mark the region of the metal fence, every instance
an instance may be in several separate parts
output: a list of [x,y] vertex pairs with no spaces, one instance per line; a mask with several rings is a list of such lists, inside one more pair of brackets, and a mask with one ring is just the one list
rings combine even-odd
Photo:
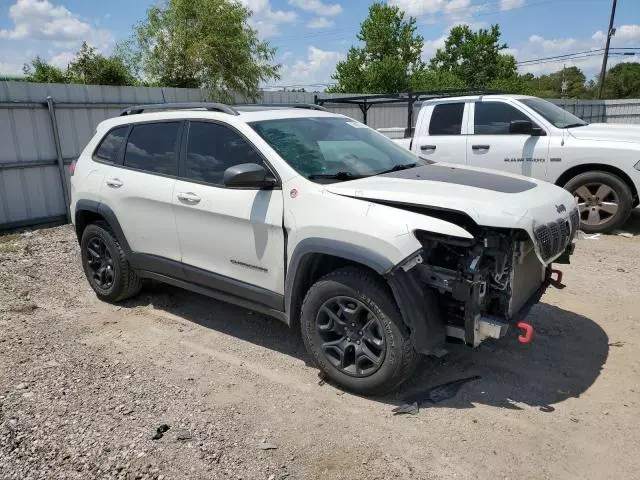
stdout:
[[[67,165],[78,156],[91,137],[98,123],[117,114],[126,106],[145,103],[206,101],[206,93],[198,89],[88,86],[84,85],[37,84],[21,82],[0,82],[0,231],[44,223],[66,221],[69,201],[69,182]],[[554,102],[590,122],[640,123],[640,100],[594,101],[554,100]],[[375,128],[406,127],[407,112],[404,104],[371,107],[368,113],[368,124]],[[260,103],[313,103],[316,94],[293,92],[264,92]],[[362,121],[362,113],[357,106],[327,104],[330,110]]]

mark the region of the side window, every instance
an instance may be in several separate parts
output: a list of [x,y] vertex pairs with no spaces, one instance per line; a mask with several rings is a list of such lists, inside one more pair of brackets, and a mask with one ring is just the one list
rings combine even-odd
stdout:
[[526,115],[514,107],[508,104],[500,102],[475,102],[474,127],[474,134],[497,135],[509,134],[509,125],[511,121],[520,120],[531,121]]
[[180,129],[180,122],[166,122],[164,123],[142,124],[134,126],[127,142],[124,161],[125,166],[149,172],[175,176],[177,172],[177,159],[178,133]]
[[429,135],[460,135],[461,133],[463,115],[465,103],[445,103],[435,105],[431,118],[429,129]]
[[186,179],[218,185],[223,185],[223,175],[226,169],[232,166],[245,163],[256,163],[264,166],[262,158],[246,140],[233,130],[221,124],[201,122],[191,122],[189,130],[186,155],[186,162],[183,175]]
[[113,162],[117,161],[117,157],[121,147],[125,139],[129,126],[122,126],[112,130],[106,135],[97,148],[94,153],[94,157],[100,160],[108,162]]

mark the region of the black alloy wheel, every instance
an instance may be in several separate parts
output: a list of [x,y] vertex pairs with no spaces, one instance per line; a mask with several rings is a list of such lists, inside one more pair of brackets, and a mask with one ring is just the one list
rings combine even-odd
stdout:
[[378,370],[383,363],[386,351],[386,343],[381,322],[364,303],[357,299],[345,296],[337,296],[326,301],[319,309],[316,318],[316,329],[321,341],[321,348],[326,358],[334,367],[348,375],[361,378],[370,376]]
[[88,240],[86,259],[87,267],[91,275],[91,280],[95,286],[102,290],[108,290],[113,285],[115,277],[114,274],[114,262],[111,253],[102,239],[98,236],[94,236]]

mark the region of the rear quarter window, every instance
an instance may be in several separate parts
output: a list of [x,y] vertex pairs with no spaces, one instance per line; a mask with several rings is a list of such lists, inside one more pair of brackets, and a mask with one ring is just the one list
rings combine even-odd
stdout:
[[135,124],[127,140],[123,166],[143,171],[165,175],[177,175],[177,161],[179,141],[178,136],[180,129],[181,122],[161,122],[163,123]]
[[129,126],[121,126],[112,130],[105,136],[96,149],[93,155],[94,159],[105,162],[113,163],[117,161],[119,153],[128,132]]

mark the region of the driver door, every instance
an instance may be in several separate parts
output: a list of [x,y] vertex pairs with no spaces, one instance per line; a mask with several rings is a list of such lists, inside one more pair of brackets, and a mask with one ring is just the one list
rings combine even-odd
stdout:
[[535,136],[526,134],[510,133],[510,122],[518,120],[525,120],[533,122],[535,128],[539,126],[526,114],[514,106],[503,101],[483,100],[470,104],[471,109],[469,117],[469,135],[467,141],[467,160],[470,165],[509,172],[544,180],[547,180],[547,164],[549,152],[549,135]]
[[231,166],[247,163],[256,163],[270,169],[260,154],[239,132],[225,124],[206,121],[187,121],[186,143],[181,154],[180,174],[175,186],[173,199],[178,235],[187,276],[191,281],[267,304],[274,309],[282,306],[270,304],[274,297],[269,292],[282,294],[284,290],[284,261],[283,198],[281,189],[228,188],[223,185],[223,172]]

